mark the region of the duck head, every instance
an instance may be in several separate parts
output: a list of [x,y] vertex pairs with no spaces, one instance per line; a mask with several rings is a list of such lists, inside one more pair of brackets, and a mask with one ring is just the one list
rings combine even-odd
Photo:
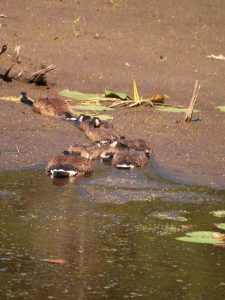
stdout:
[[91,120],[91,116],[83,114],[80,114],[78,117],[78,121],[81,122],[90,121]]

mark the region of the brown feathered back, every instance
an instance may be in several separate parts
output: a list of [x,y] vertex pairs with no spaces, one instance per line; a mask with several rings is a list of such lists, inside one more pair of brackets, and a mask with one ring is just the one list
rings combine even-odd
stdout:
[[115,167],[120,167],[124,166],[124,168],[133,167],[137,167],[144,168],[148,163],[148,159],[143,151],[127,150],[119,150],[115,152],[115,153],[112,160],[112,165]]
[[58,118],[63,117],[65,117],[65,113],[67,113],[72,116],[73,116],[73,112],[71,107],[67,102],[62,99],[58,98],[41,98],[34,100],[33,106],[33,110],[38,113],[45,116]]
[[[80,156],[75,156],[71,155],[67,156],[60,155],[55,157],[47,164],[46,171],[47,174],[52,174],[54,177],[54,172],[56,173],[62,171],[66,172],[73,171],[76,173],[72,176],[77,176],[87,174],[92,172],[93,170],[91,160],[85,158]],[[68,176],[71,176],[69,173],[68,174]]]

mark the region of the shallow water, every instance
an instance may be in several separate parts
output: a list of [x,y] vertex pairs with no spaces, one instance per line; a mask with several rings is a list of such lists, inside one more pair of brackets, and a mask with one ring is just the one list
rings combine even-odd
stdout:
[[[160,177],[151,166],[145,170],[119,171],[100,163],[96,165],[94,174],[65,185],[60,181],[52,183],[51,179],[44,175],[43,170],[29,170],[0,173],[0,299],[154,299],[225,299],[225,248],[216,247],[211,245],[184,243],[174,239],[183,235],[187,232],[181,229],[182,224],[197,224],[196,230],[215,230],[211,224],[224,222],[224,219],[213,217],[209,212],[213,210],[225,209],[225,192],[184,185]],[[50,263],[42,260],[52,258],[65,260],[64,264]],[[161,219],[156,216],[163,212],[173,219]]]

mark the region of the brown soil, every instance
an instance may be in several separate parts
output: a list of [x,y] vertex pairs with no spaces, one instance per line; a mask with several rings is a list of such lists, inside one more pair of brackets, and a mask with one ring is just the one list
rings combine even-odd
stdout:
[[[170,103],[188,106],[191,97],[195,80],[198,79],[202,87],[197,104],[199,112],[194,115],[202,120],[189,124],[179,123],[175,120],[183,120],[184,115],[156,111],[149,107],[114,110],[113,115],[116,129],[126,136],[144,138],[150,143],[155,154],[154,158],[165,174],[179,180],[219,188],[225,188],[225,114],[214,109],[216,105],[224,105],[224,74],[225,66],[223,61],[211,60],[205,56],[212,54],[224,54],[225,32],[225,4],[223,0],[209,1],[179,0],[175,1],[161,0],[144,0],[140,1],[128,0],[84,0],[80,1],[70,0],[27,0],[21,1],[0,1],[0,13],[7,15],[7,18],[0,18],[0,45],[8,42],[8,53],[12,52],[16,45],[21,45],[21,62],[25,71],[39,70],[41,65],[55,64],[56,70],[48,74],[49,87],[42,88],[14,81],[10,83],[0,80],[0,96],[15,96],[25,89],[32,98],[43,96],[56,96],[60,89],[80,90],[86,92],[102,92],[106,88],[132,94],[132,79],[136,79],[139,90],[143,96],[149,96],[157,92],[170,95]],[[53,155],[59,153],[72,143],[82,143],[87,141],[82,133],[70,124],[64,121],[50,119],[34,114],[29,106],[0,100],[0,170],[8,170],[45,164]],[[79,30],[81,35],[76,39],[72,22],[81,15]],[[8,55],[3,54],[0,59],[2,65]],[[20,70],[20,65],[16,65],[14,71]]]

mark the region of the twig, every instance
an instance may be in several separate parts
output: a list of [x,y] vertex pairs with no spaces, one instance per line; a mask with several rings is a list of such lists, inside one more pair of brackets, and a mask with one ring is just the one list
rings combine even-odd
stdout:
[[192,97],[190,102],[189,107],[185,116],[185,122],[189,122],[188,123],[192,121],[192,117],[194,109],[195,104],[197,100],[201,86],[199,85],[198,84],[198,80],[196,80],[194,89]]
[[33,73],[29,79],[29,83],[35,83],[41,85],[45,85],[47,84],[46,75],[49,72],[55,69],[56,67],[53,64],[49,65],[49,66],[38,71]]
[[19,58],[20,51],[21,45],[16,45],[15,49],[14,50],[13,56],[12,57],[12,61],[19,63],[20,63]]
[[16,77],[14,78],[17,80],[22,76],[23,72],[24,71],[20,71]]
[[7,43],[3,45],[2,45],[0,49],[0,56],[2,54],[7,50],[8,44]]
[[144,100],[140,100],[133,103],[127,106],[130,107],[134,107],[140,105],[144,103],[147,104],[147,103],[151,105],[150,106],[154,107],[152,106],[154,106],[152,102],[150,100],[146,100],[142,99]]
[[9,77],[9,74],[11,70],[16,63],[13,63],[7,70],[3,76],[2,77],[3,80],[6,81],[12,81],[12,78]]

